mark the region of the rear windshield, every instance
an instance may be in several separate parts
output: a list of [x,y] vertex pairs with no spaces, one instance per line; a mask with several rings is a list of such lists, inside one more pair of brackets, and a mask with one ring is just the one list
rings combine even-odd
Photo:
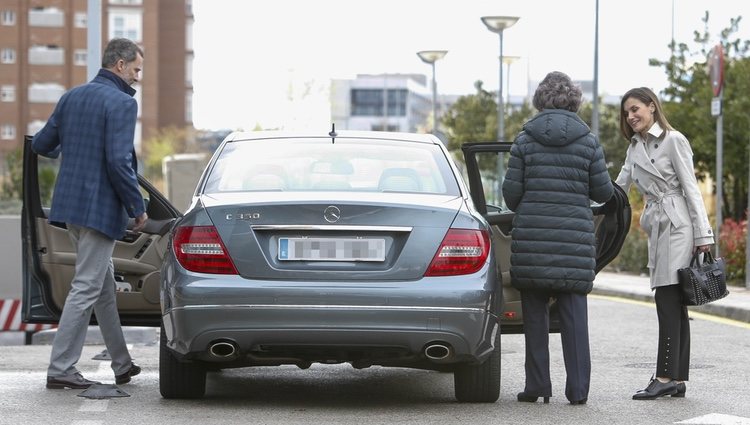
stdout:
[[430,193],[452,195],[459,195],[456,179],[442,150],[436,145],[403,141],[349,139],[337,138],[333,144],[329,138],[311,139],[280,138],[274,139],[231,142],[225,144],[207,178],[204,193],[212,193],[246,191],[325,191]]

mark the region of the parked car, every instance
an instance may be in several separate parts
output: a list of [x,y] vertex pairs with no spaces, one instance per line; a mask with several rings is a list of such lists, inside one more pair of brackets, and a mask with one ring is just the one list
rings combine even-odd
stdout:
[[[145,229],[117,241],[114,254],[118,304],[123,325],[160,325],[159,389],[164,398],[192,398],[204,396],[207,372],[228,368],[293,364],[305,369],[313,363],[349,363],[357,369],[373,366],[420,368],[454,373],[455,397],[463,402],[495,402],[500,392],[500,333],[523,331],[519,295],[510,285],[509,256],[513,213],[502,205],[498,180],[510,143],[477,143],[464,145],[465,166],[461,171],[443,144],[432,135],[399,133],[333,132],[326,134],[291,134],[275,132],[231,133],[218,147],[197,184],[191,207],[183,215],[151,185],[140,177],[150,219]],[[50,224],[40,196],[38,160],[26,141],[24,156],[24,202],[22,222],[24,273],[24,319],[28,322],[54,323],[60,316],[76,259],[64,227]],[[616,256],[629,226],[630,211],[626,195],[619,190],[609,203],[592,206],[597,222],[598,270]]]

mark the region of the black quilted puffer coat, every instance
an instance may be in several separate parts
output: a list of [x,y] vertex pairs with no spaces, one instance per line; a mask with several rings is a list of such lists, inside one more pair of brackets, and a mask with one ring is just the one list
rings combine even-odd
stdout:
[[512,233],[511,276],[513,286],[521,290],[538,290],[587,294],[592,290],[595,273],[595,239],[593,217],[589,201],[606,202],[613,194],[613,186],[607,171],[603,150],[589,128],[575,113],[557,109],[545,109],[525,124],[523,130],[514,141],[502,190],[507,207],[516,212]]

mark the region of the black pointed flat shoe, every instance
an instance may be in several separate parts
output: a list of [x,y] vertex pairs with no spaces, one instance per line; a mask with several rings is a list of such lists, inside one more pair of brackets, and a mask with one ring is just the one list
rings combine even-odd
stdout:
[[643,390],[637,392],[632,396],[633,400],[653,400],[662,396],[673,395],[678,392],[678,385],[674,380],[664,383],[653,377],[648,386]]
[[[519,402],[523,402],[534,403],[538,400],[539,396],[536,396],[530,395],[525,392],[521,392],[517,394],[517,399]],[[545,396],[543,398],[543,402],[548,405],[550,396]]]

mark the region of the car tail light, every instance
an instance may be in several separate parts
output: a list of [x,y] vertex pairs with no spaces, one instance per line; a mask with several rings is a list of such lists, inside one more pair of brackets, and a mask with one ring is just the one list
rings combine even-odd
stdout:
[[174,253],[179,263],[186,269],[194,272],[218,274],[238,274],[236,269],[215,227],[211,226],[182,226],[177,228],[173,240]]
[[443,276],[469,274],[478,271],[486,261],[490,249],[489,232],[485,230],[450,229],[442,241],[441,245],[427,270],[424,276]]

